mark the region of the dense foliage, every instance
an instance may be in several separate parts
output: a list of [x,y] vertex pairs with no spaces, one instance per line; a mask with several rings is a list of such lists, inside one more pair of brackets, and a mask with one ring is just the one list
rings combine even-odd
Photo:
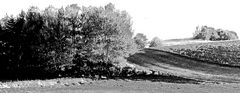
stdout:
[[127,12],[115,9],[114,5],[110,3],[104,7],[80,7],[75,4],[70,5],[64,8],[59,9],[52,6],[47,7],[45,10],[41,10],[36,7],[29,8],[28,11],[22,11],[17,17],[7,16],[1,19],[0,23],[0,70],[1,78],[15,79],[38,78],[55,77],[61,75],[61,76],[69,74],[76,76],[79,75],[83,76],[90,73],[112,76],[110,68],[116,68],[125,62],[125,58],[134,53],[137,47],[133,43],[134,41],[132,37],[133,34],[131,26],[131,18]]
[[137,33],[135,37],[134,38],[136,45],[137,43],[137,48],[140,49],[142,49],[146,47],[148,42],[147,43],[147,39],[146,35],[145,35],[142,33]]
[[149,47],[158,47],[162,46],[162,42],[158,37],[154,37],[150,42]]
[[211,27],[203,26],[201,27],[197,27],[193,37],[195,39],[209,40],[213,41],[224,40],[233,40],[238,39],[238,37],[236,33],[237,32],[225,30],[219,29],[215,29]]
[[167,46],[163,48],[166,51],[172,52],[178,54],[192,58],[204,61],[205,62],[215,63],[215,64],[231,66],[240,66],[240,41],[227,41],[223,42],[211,42],[207,43],[191,44],[181,45]]

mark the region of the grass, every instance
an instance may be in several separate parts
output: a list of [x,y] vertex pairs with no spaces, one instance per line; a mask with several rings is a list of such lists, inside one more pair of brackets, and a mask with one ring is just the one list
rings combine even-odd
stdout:
[[223,66],[218,64],[214,64],[193,58],[170,52],[165,50],[153,49],[144,49],[143,52],[135,54],[128,58],[128,61],[132,63],[133,64],[141,66],[154,71],[159,71],[160,73],[164,73],[175,76],[199,80],[204,80],[230,82],[240,82],[240,68],[236,67],[227,66]]
[[88,81],[91,79],[79,78],[57,78],[57,79],[41,80],[30,80],[16,81],[1,82],[3,83],[0,82],[0,89],[3,88],[20,88],[35,87],[43,87],[56,86],[60,86],[75,85],[81,84],[88,83]]
[[240,66],[240,42],[239,40],[236,40],[232,41],[223,41],[217,42],[199,43],[190,44],[178,45],[166,46],[159,48],[155,48],[157,49],[166,51],[170,52],[184,56],[196,59],[201,60],[205,62],[213,63],[222,65],[233,66]]
[[94,80],[96,79],[82,78],[63,78],[44,80],[30,80],[16,81],[12,81],[4,82],[0,83],[0,91],[1,89],[18,88],[29,88],[52,87],[62,87],[75,86],[92,84],[94,82],[101,80],[114,80],[119,81],[117,80],[135,81],[143,81],[160,82],[176,83],[180,83],[185,84],[183,83],[190,84],[199,84],[203,82],[198,80],[190,79],[185,78],[171,75],[163,74],[150,74],[146,75],[138,75],[127,77],[122,77],[111,79],[100,79]]

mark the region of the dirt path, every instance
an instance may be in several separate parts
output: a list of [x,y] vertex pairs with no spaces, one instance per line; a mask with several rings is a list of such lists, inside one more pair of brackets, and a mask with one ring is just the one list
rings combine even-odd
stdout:
[[204,80],[222,81],[225,82],[240,82],[240,68],[235,67],[231,67],[221,66],[216,64],[212,64],[193,59],[192,59],[178,55],[171,53],[159,50],[151,49],[145,49],[143,52],[135,54],[136,55],[131,56],[128,60],[133,63],[140,66],[144,67],[147,69],[156,70],[154,71],[159,71],[162,73],[169,73],[173,75],[179,76],[187,78],[199,79]]
[[0,89],[0,93],[239,93],[240,89],[240,88],[239,84],[214,84],[210,83],[202,84],[185,84],[169,83],[159,82],[145,81],[141,80],[141,81],[121,80],[99,80],[101,81],[96,81],[92,83],[80,85],[59,86],[46,87],[28,88],[16,88],[4,89]]

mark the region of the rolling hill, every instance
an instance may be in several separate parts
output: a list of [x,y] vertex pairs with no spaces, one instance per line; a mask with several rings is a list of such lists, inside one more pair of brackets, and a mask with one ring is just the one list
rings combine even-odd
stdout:
[[[199,58],[188,56],[170,51],[166,49],[153,49],[147,48],[149,49],[145,49],[140,52],[133,55],[128,58],[128,61],[133,64],[140,67],[144,67],[145,69],[157,71],[161,73],[165,73],[172,75],[191,79],[216,81],[229,82],[240,82],[240,66],[236,66],[221,64],[222,63],[217,64],[213,62],[208,62]],[[209,43],[205,43],[203,44],[217,45],[216,43],[220,44],[219,43],[223,44],[218,46],[222,46],[225,45],[223,43],[225,42],[211,42]],[[230,43],[234,41],[232,41],[226,41],[225,43]],[[190,45],[186,45],[184,46],[188,46]],[[206,54],[206,56],[210,56],[208,55]],[[239,47],[236,45],[235,45],[235,46]]]

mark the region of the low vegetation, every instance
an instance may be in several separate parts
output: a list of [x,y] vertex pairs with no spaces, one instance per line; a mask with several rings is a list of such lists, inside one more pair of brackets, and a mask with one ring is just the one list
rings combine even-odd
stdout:
[[234,40],[236,41],[224,41],[203,43],[199,43],[180,45],[176,45],[163,47],[161,48],[162,50],[171,52],[184,56],[192,58],[206,62],[213,63],[221,65],[234,66],[240,66],[240,41],[238,40]]

